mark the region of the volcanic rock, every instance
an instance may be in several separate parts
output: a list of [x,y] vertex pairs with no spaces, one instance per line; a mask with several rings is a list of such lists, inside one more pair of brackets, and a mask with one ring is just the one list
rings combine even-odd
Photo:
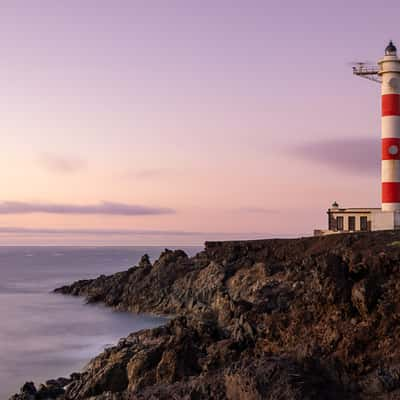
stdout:
[[[50,393],[62,400],[210,399],[222,400],[285,399],[375,399],[379,400],[400,399],[400,246],[400,232],[387,231],[367,233],[341,234],[323,237],[230,242],[208,242],[202,252],[190,258],[182,251],[165,250],[153,264],[145,255],[137,266],[116,274],[78,282],[56,289],[57,293],[85,297],[88,302],[100,302],[119,310],[167,315],[172,318],[164,326],[131,334],[92,360],[81,374],[73,374],[61,394]],[[38,399],[39,393],[30,383],[14,399]],[[52,387],[53,381],[49,381],[45,387],[48,392]]]

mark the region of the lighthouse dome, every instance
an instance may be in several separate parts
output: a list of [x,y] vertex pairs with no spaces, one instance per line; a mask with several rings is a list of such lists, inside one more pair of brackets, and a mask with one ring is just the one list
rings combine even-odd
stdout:
[[391,40],[385,50],[385,55],[396,55],[397,49],[395,45],[394,45],[392,41]]

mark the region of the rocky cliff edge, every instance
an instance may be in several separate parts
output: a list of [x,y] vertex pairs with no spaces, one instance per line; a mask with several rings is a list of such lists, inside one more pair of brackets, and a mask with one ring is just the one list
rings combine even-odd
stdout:
[[165,250],[153,264],[144,255],[138,265],[124,272],[91,280],[80,281],[55,290],[61,294],[83,296],[90,302],[101,302],[116,309],[139,313],[151,313],[173,316],[165,326],[132,334],[93,359],[83,372],[73,374],[68,380],[52,380],[38,388],[28,382],[12,400],[53,398],[65,400],[204,399],[255,399],[400,399],[400,232],[385,231],[372,233],[331,235],[326,237],[229,242],[207,242],[204,250],[190,259],[183,251]]

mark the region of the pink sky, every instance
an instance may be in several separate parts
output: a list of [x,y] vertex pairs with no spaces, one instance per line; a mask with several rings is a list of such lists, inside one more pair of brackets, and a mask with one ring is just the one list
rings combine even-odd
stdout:
[[212,0],[201,1],[113,1],[109,0],[29,1],[12,0],[2,3],[0,13],[0,124],[2,156],[0,160],[0,244],[196,244],[208,239],[246,238],[311,234],[313,229],[326,226],[326,209],[335,200],[345,206],[379,207],[379,85],[352,76],[350,63],[359,60],[377,61],[390,38],[400,43],[398,29],[399,1],[385,1],[384,6],[377,1],[244,1]]

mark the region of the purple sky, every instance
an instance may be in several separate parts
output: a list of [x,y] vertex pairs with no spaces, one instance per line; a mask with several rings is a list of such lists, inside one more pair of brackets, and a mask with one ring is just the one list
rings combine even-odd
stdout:
[[[400,44],[398,30],[399,2],[341,1],[332,2],[310,1],[147,1],[62,0],[3,1],[0,12],[0,123],[2,156],[0,160],[0,244],[50,243],[111,244],[171,244],[200,243],[209,237],[220,238],[310,234],[315,227],[326,227],[326,209],[335,199],[344,206],[379,207],[379,173],[380,101],[378,84],[352,76],[350,63],[358,60],[374,62],[380,58],[389,38]],[[121,233],[120,237],[104,235],[105,230]]]

